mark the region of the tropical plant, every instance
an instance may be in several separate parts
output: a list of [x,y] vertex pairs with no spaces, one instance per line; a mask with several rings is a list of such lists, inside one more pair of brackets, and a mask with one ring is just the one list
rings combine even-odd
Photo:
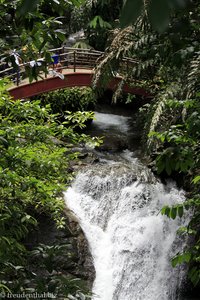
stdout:
[[[15,101],[11,99],[6,91],[6,84],[1,79],[0,84],[0,203],[0,279],[1,283],[0,287],[2,292],[9,291],[16,293],[27,291],[31,289],[35,290],[52,291],[52,284],[54,287],[53,291],[64,293],[71,293],[75,295],[79,289],[77,283],[73,279],[66,276],[53,275],[53,271],[49,269],[49,265],[54,266],[53,257],[53,251],[63,251],[63,247],[46,248],[41,251],[48,253],[48,258],[44,255],[42,275],[48,270],[49,274],[48,277],[43,276],[44,281],[36,282],[37,276],[30,270],[28,260],[29,253],[23,241],[24,241],[30,231],[37,227],[38,222],[37,216],[43,214],[48,215],[54,221],[58,228],[63,228],[65,224],[63,192],[71,181],[73,177],[69,164],[71,160],[77,159],[78,153],[71,152],[72,145],[78,143],[98,143],[97,139],[90,138],[84,134],[79,134],[72,128],[83,127],[87,117],[92,117],[91,113],[86,114],[82,112],[68,114],[74,126],[70,126],[67,118],[64,124],[57,122],[57,116],[51,113],[50,105],[41,106],[39,101]],[[65,287],[68,283],[73,288],[70,290]]]
[[154,0],[148,1],[138,0],[134,1],[130,0],[125,0],[124,2],[123,9],[122,9],[120,21],[122,26],[126,26],[132,24],[134,24],[138,17],[142,14],[146,14],[148,17],[154,29],[159,30],[157,31],[162,31],[168,27],[170,20],[170,14],[172,10],[176,10],[185,7],[187,3],[187,0],[162,0],[164,1]]
[[94,109],[94,105],[96,102],[96,96],[92,89],[88,87],[76,87],[72,88],[68,88],[62,89],[55,91],[49,92],[36,97],[40,99],[42,104],[45,105],[50,104],[52,112],[52,113],[56,114],[58,113],[62,115],[63,115],[66,110],[74,112],[77,111],[89,111]]
[[189,269],[188,276],[195,287],[200,283],[200,267],[199,263],[200,251],[200,218],[199,209],[200,203],[199,186],[200,178],[199,174],[200,166],[200,145],[199,141],[200,123],[200,107],[198,99],[181,101],[175,100],[166,100],[164,109],[161,114],[157,123],[156,131],[151,131],[149,135],[151,146],[150,154],[154,161],[157,173],[161,174],[165,173],[169,176],[174,174],[176,178],[182,178],[182,183],[185,189],[189,191],[190,195],[183,204],[177,204],[171,207],[165,206],[162,208],[161,213],[173,219],[177,217],[182,217],[186,210],[190,210],[190,219],[188,225],[179,229],[178,233],[182,235],[187,235],[191,237],[192,242],[189,243],[183,253],[178,253],[172,260],[172,265],[174,268],[177,264],[188,263],[189,265]]
[[[199,233],[200,223],[200,212],[199,214],[200,200],[199,195],[195,195],[193,199],[189,199],[182,204],[175,205],[171,207],[168,206],[164,206],[161,211],[162,214],[167,216],[170,218],[174,219],[178,217],[182,218],[183,214],[188,210],[192,213],[192,217],[188,225],[180,228],[178,230],[179,235],[188,236],[193,239],[190,245],[189,243],[182,253],[177,253],[172,259],[172,266],[175,267],[180,264],[186,263],[189,264],[189,269],[188,276],[191,281],[195,287],[200,283],[200,243],[200,237]],[[193,183],[197,183],[200,176],[194,177]]]

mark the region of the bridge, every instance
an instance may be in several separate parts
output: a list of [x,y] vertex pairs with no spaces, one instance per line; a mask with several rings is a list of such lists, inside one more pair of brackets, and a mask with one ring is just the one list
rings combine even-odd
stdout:
[[[102,58],[104,53],[103,52],[87,49],[79,49],[64,47],[61,48],[51,49],[49,53],[58,53],[59,63],[55,70],[53,63],[48,63],[42,58],[36,59],[38,60],[19,64],[19,68],[17,72],[12,67],[4,68],[0,72],[0,77],[9,78],[13,83],[8,90],[11,96],[15,99],[23,99],[38,95],[47,92],[67,87],[82,86],[91,86],[94,72],[96,66]],[[123,87],[123,91],[129,93],[143,96],[148,98],[151,95],[143,88],[130,86],[126,83]],[[124,73],[135,66],[137,62],[128,58],[123,58],[120,68],[120,72]],[[37,68],[37,72],[39,76],[38,79],[30,83],[27,77],[26,72],[27,68],[31,68],[33,67]],[[113,77],[107,85],[107,89],[115,90],[123,77],[119,75]],[[44,72],[44,68],[50,72]]]

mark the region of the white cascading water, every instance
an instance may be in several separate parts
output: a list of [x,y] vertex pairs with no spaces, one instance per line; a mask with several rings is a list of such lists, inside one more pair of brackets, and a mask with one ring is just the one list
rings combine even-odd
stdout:
[[124,151],[118,162],[110,161],[103,162],[86,168],[78,174],[72,186],[65,194],[66,204],[76,215],[87,238],[93,258],[96,272],[96,276],[93,287],[93,300],[175,300],[179,299],[177,292],[180,286],[182,278],[182,273],[180,268],[171,268],[170,257],[182,250],[176,234],[180,222],[179,218],[173,221],[160,214],[161,208],[165,205],[184,202],[184,194],[176,188],[174,184],[170,183],[165,186],[156,180],[149,170],[140,163],[138,159],[133,157],[131,151]]

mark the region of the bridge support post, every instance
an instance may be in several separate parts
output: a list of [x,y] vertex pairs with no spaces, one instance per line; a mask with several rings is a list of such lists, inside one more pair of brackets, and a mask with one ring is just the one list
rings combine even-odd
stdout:
[[76,72],[76,51],[74,51],[73,56],[74,72]]
[[21,67],[17,66],[16,78],[16,82],[17,86],[19,86],[20,80],[20,68]]
[[48,65],[46,61],[45,62],[45,78],[47,78],[48,70]]

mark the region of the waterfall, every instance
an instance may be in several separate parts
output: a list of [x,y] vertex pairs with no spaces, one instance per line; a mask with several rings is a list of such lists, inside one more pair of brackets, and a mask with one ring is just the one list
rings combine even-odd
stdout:
[[96,276],[93,286],[93,300],[179,300],[177,292],[182,280],[182,273],[180,268],[173,269],[170,262],[170,257],[183,249],[176,233],[181,219],[171,220],[161,215],[160,210],[165,205],[171,205],[184,202],[184,193],[176,188],[175,184],[171,183],[164,185],[158,181],[148,169],[129,151],[124,151],[119,161],[105,160],[96,165],[87,167],[78,174],[72,185],[65,194],[65,200],[67,205],[77,217],[89,243],[95,266]]

